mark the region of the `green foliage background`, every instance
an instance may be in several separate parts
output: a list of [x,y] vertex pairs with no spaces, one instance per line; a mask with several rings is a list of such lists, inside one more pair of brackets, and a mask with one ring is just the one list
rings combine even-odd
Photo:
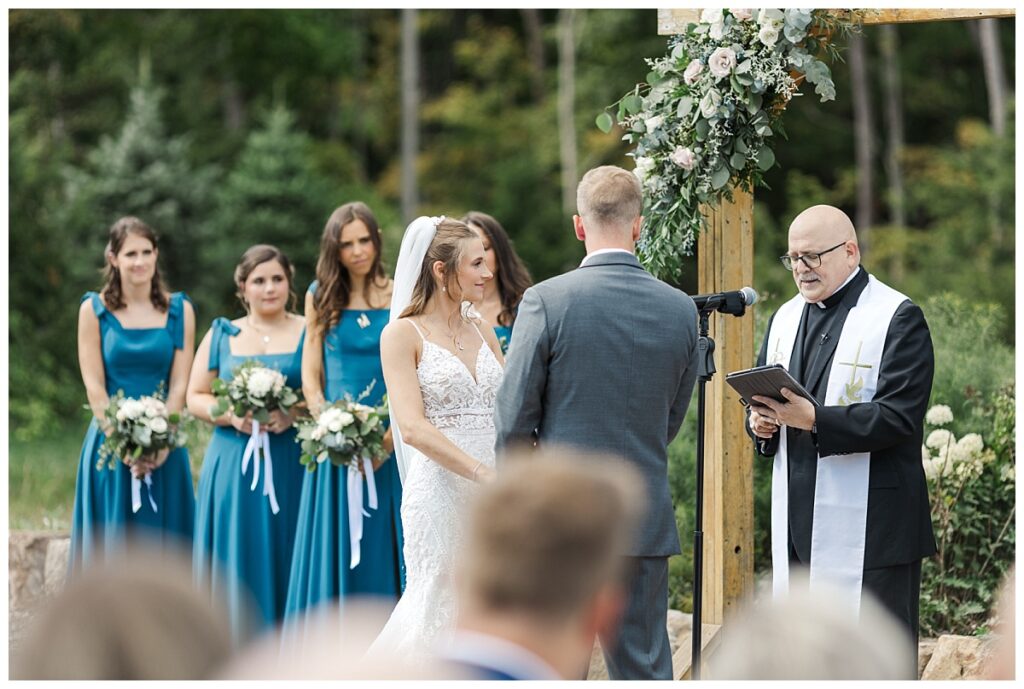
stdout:
[[[10,481],[12,527],[67,526],[78,447],[86,422],[74,337],[79,297],[98,285],[107,228],[119,215],[138,214],[161,233],[161,267],[171,288],[188,291],[198,306],[198,338],[215,316],[240,314],[230,274],[243,250],[255,242],[278,243],[296,263],[298,293],[310,282],[323,223],[334,206],[356,198],[370,203],[384,227],[386,264],[393,265],[404,224],[399,210],[400,24],[397,10],[13,10],[9,13]],[[1013,420],[994,411],[1014,369],[1014,131],[998,138],[991,132],[981,55],[965,21],[898,26],[904,122],[907,226],[893,224],[881,155],[876,157],[875,221],[864,266],[923,305],[932,328],[937,364],[933,401],[953,406],[958,432],[981,432],[1011,462]],[[562,203],[557,116],[558,10],[539,10],[541,59],[530,52],[524,10],[419,10],[421,92],[418,212],[456,216],[474,208],[499,217],[536,280],[570,270],[583,256]],[[794,292],[790,276],[779,265],[790,219],[809,204],[832,203],[853,214],[856,198],[850,69],[840,62],[833,67],[838,101],[821,105],[814,96],[794,98],[784,118],[789,140],[780,143],[755,205],[755,287],[763,297],[755,312],[758,343],[769,313]],[[664,52],[654,9],[576,10],[575,119],[579,172],[606,162],[632,168],[618,130],[603,135],[593,124],[595,115],[647,75],[644,58]],[[670,477],[685,554],[671,561],[673,606],[689,609],[695,412],[670,449]],[[876,151],[887,141],[877,27],[866,28]],[[1013,536],[997,545],[967,540],[955,556],[964,568],[987,547],[996,548],[987,578],[951,573],[986,591],[1013,553]],[[957,606],[986,596],[943,597],[927,588],[924,612],[938,626],[980,623]],[[756,564],[767,566],[768,462],[755,463]],[[983,480],[976,498],[961,500],[964,521],[998,520],[1010,503],[984,499]],[[1008,81],[1014,83],[1014,22],[999,20],[999,35]],[[677,281],[688,293],[697,291],[694,260]],[[205,444],[200,438],[192,449],[197,464]]]

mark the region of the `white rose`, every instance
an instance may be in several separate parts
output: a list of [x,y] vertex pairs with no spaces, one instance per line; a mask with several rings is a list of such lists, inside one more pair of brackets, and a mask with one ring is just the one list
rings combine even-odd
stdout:
[[157,417],[150,419],[149,426],[154,433],[160,434],[165,433],[168,429],[168,422],[162,417]]
[[777,43],[779,36],[778,30],[771,25],[763,25],[758,34],[758,38],[766,47],[771,48]]
[[925,443],[927,447],[941,451],[949,445],[953,439],[952,433],[945,429],[935,429],[928,436]]
[[707,8],[702,11],[700,19],[701,24],[713,24],[720,23],[724,20],[722,9],[720,8]]
[[344,425],[341,411],[336,409],[331,409],[323,413],[320,418],[320,425],[324,427],[329,432],[333,433],[340,432]]
[[743,21],[747,21],[753,18],[752,9],[731,9],[730,7],[729,12],[738,20]]
[[695,166],[697,158],[693,151],[687,147],[677,146],[670,156],[671,161],[683,169],[690,170]]
[[684,82],[688,85],[693,85],[697,80],[703,71],[704,67],[703,63],[697,59],[693,59],[687,66],[684,72],[683,77]]
[[129,419],[137,419],[145,413],[145,406],[140,401],[132,399],[128,399],[123,404],[120,411],[124,411],[124,416]]
[[634,172],[642,182],[651,172],[655,166],[654,160],[648,157],[637,157],[635,160],[635,167]]
[[778,31],[784,24],[784,13],[778,9],[770,8],[766,8],[759,11],[757,19],[757,23],[763,27],[767,25]]
[[953,415],[949,406],[945,405],[936,405],[929,409],[926,415],[925,420],[928,424],[936,426],[941,426],[953,421]]
[[720,21],[710,25],[709,32],[709,37],[713,40],[719,41],[723,38],[725,31],[724,21]]
[[651,117],[644,120],[645,130],[648,132],[652,132],[658,129],[664,123],[664,119],[661,115],[656,115]]
[[268,394],[273,387],[274,381],[273,372],[263,368],[253,370],[248,377],[246,384],[247,393],[251,396],[257,398],[261,398]]
[[318,441],[322,439],[326,432],[326,429],[319,425],[318,425],[313,428],[310,434],[311,438],[316,441]]
[[355,421],[355,417],[351,413],[342,411],[339,416],[343,428],[349,426]]
[[732,70],[736,65],[736,57],[735,52],[730,48],[722,47],[715,50],[710,57],[708,61],[708,67],[710,72],[715,76],[720,79],[729,75]]

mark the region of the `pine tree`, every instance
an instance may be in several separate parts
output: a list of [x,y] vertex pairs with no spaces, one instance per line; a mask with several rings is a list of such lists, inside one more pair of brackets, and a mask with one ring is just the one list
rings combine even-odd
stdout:
[[192,292],[197,284],[199,269],[197,238],[199,223],[206,211],[216,172],[211,166],[197,169],[190,163],[189,136],[168,136],[159,110],[163,92],[144,83],[131,91],[129,111],[120,132],[115,137],[104,137],[96,148],[88,154],[83,168],[66,170],[64,218],[76,260],[71,267],[84,289],[93,289],[97,283],[97,269],[102,268],[108,228],[121,216],[136,215],[158,233],[161,270],[170,288]]
[[266,113],[259,128],[251,133],[237,162],[216,195],[216,210],[204,231],[202,298],[214,309],[211,315],[236,313],[239,307],[233,296],[236,290],[232,280],[233,270],[242,254],[249,246],[262,243],[275,245],[287,255],[295,267],[295,291],[300,295],[314,276],[320,236],[325,222],[331,211],[342,200],[334,199],[311,163],[311,141],[307,133],[295,130],[295,118],[286,108],[278,107]]

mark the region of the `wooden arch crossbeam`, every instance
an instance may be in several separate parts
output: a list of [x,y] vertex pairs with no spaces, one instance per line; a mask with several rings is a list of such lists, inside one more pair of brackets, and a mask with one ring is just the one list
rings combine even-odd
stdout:
[[[754,347],[754,319],[749,315],[743,318],[713,314],[710,334],[716,341],[716,375],[707,386],[708,415],[705,438],[703,621],[702,649],[710,655],[721,640],[719,632],[726,616],[754,590],[753,561],[753,446],[743,429],[746,414],[735,392],[724,383],[724,373],[752,366]],[[707,223],[698,240],[698,291],[704,294],[736,289],[753,283],[753,195],[734,188],[733,202],[706,209]],[[1015,8],[993,9],[866,9],[842,10],[865,25],[1013,17]],[[699,21],[701,9],[658,9],[658,32],[661,36],[683,33],[687,25]],[[689,678],[691,646],[689,641],[682,643],[672,659],[676,679]],[[705,669],[705,677],[713,678],[713,665]]]

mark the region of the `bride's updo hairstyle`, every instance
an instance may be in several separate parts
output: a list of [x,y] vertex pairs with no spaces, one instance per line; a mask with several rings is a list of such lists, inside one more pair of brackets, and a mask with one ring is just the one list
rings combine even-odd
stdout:
[[425,255],[409,304],[400,314],[400,318],[414,316],[423,313],[428,303],[438,288],[433,276],[432,265],[439,260],[443,264],[444,286],[448,293],[457,299],[461,296],[462,288],[457,279],[458,268],[468,242],[479,239],[478,235],[462,222],[446,217],[438,223],[434,237]]

